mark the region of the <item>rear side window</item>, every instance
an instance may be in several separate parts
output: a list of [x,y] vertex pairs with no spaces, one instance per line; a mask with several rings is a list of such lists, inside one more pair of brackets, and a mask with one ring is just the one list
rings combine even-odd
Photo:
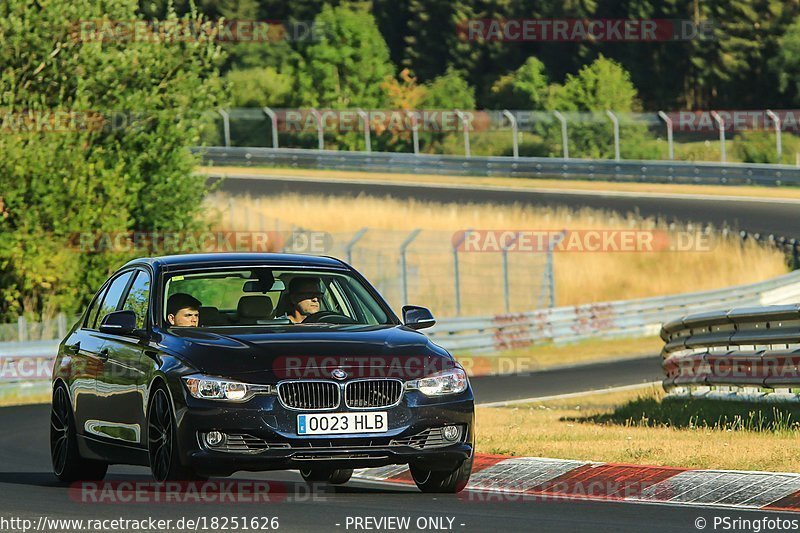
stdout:
[[135,311],[136,317],[136,325],[137,329],[145,329],[150,290],[150,277],[148,273],[143,271],[137,271],[136,276],[123,305],[122,309]]
[[93,329],[96,329],[106,315],[117,310],[118,305],[126,287],[133,273],[130,271],[122,274],[113,280],[105,294],[97,315],[96,320],[89,326]]

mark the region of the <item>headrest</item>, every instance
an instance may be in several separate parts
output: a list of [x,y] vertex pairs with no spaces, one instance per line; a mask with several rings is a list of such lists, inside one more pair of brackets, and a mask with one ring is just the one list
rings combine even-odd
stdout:
[[210,325],[219,325],[224,319],[223,315],[219,311],[217,307],[209,306],[201,306],[199,309],[199,321],[201,326]]
[[268,319],[273,310],[272,301],[268,296],[260,295],[249,295],[247,296],[242,296],[239,300],[237,308],[237,314],[240,319],[244,318],[257,319]]

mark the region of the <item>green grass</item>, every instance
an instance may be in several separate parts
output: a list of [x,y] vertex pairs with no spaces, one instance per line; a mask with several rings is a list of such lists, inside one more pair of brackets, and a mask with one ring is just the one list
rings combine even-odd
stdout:
[[650,397],[636,399],[620,406],[611,413],[601,414],[574,420],[582,422],[591,422],[605,424],[617,424],[630,427],[643,427],[702,428],[727,431],[747,431],[765,433],[785,433],[800,430],[800,404],[787,403],[783,404],[768,404],[744,401],[676,398],[668,397],[660,399]]

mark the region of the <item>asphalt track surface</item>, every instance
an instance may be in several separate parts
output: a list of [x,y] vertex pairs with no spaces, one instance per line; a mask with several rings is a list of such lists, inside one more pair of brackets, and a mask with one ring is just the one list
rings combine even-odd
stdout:
[[576,365],[538,372],[480,377],[471,380],[476,400],[478,404],[549,396],[650,382],[657,381],[663,378],[660,354],[631,359],[587,365]]
[[349,197],[365,194],[373,196],[389,196],[400,199],[414,199],[439,202],[512,204],[518,203],[535,207],[564,207],[575,208],[588,207],[615,212],[624,215],[633,212],[645,217],[656,217],[667,222],[692,222],[764,234],[800,239],[800,202],[740,198],[675,195],[664,197],[656,195],[638,195],[629,193],[533,191],[486,189],[473,186],[457,186],[457,178],[453,178],[453,187],[412,184],[380,184],[365,182],[338,182],[309,178],[239,177],[235,174],[227,174],[222,186],[223,191],[234,194],[249,194],[255,196],[267,196],[288,193]]
[[[28,518],[37,523],[40,517],[86,519],[171,519],[207,517],[278,517],[281,531],[372,531],[348,526],[348,517],[411,517],[411,531],[417,531],[416,521],[428,517],[452,519],[452,529],[426,529],[430,531],[517,531],[591,532],[644,531],[697,531],[694,521],[703,516],[711,531],[715,518],[759,520],[763,517],[793,519],[796,515],[768,512],[574,500],[522,501],[519,497],[464,492],[459,495],[424,495],[413,487],[354,481],[338,488],[323,488],[310,492],[296,472],[240,473],[230,479],[268,481],[275,498],[272,502],[208,503],[114,503],[85,501],[78,489],[59,485],[51,473],[48,441],[49,405],[0,408],[0,515],[4,518]],[[473,381],[477,403],[563,393],[654,380],[660,375],[657,356],[632,361],[560,369],[523,376],[478,378]],[[149,470],[139,467],[111,466],[106,481],[149,482]],[[0,531],[22,531],[18,528],[0,526]]]

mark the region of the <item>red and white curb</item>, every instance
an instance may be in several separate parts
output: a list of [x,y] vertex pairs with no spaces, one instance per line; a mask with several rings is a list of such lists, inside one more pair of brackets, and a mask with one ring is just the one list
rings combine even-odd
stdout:
[[[519,501],[563,498],[668,504],[710,507],[725,507],[782,511],[800,511],[800,474],[744,471],[696,470],[682,468],[603,463],[530,457],[512,457],[478,454],[475,458],[472,475],[462,498],[488,502],[506,499]],[[361,480],[414,484],[406,466],[393,466],[358,470],[353,477]]]

